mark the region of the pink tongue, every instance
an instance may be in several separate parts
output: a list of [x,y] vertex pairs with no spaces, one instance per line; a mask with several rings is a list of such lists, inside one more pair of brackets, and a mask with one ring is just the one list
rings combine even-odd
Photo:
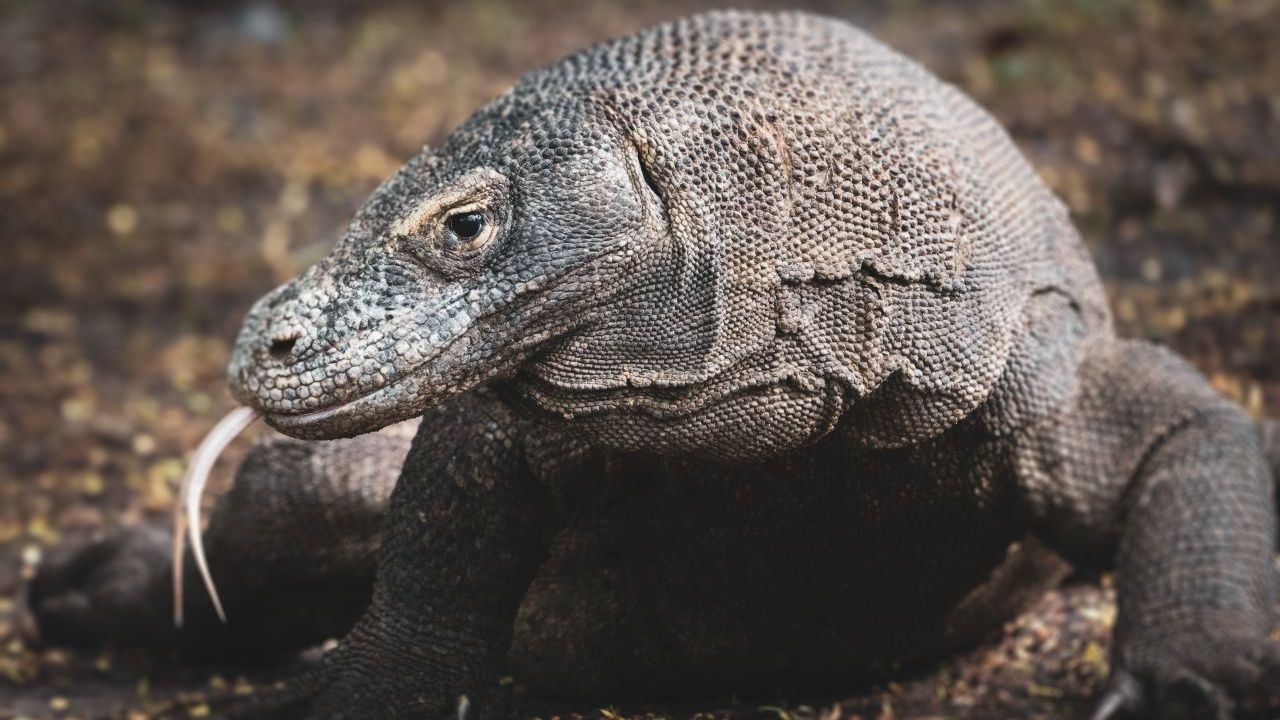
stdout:
[[173,552],[172,556],[173,570],[174,616],[175,627],[181,627],[183,623],[183,565],[185,536],[189,534],[194,559],[220,620],[225,624],[227,619],[206,561],[201,534],[200,501],[211,471],[217,459],[229,444],[260,416],[248,407],[239,407],[227,414],[204,438],[193,454],[181,483],[178,501],[174,509]]

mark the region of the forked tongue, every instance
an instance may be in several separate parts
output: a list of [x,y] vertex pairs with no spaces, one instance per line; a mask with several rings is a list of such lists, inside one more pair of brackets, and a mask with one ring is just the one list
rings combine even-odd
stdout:
[[193,454],[181,482],[178,501],[174,509],[174,525],[172,555],[172,565],[175,627],[183,626],[183,584],[184,536],[189,536],[195,562],[220,620],[225,624],[227,619],[207,563],[202,542],[200,512],[200,501],[215,462],[230,443],[258,418],[258,414],[250,408],[239,407],[227,414],[204,438]]

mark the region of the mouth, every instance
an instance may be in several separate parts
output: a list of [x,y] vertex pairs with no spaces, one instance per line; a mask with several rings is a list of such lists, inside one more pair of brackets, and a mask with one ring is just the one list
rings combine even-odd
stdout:
[[334,439],[354,436],[371,432],[420,414],[424,411],[426,403],[420,392],[424,383],[418,373],[412,372],[359,396],[316,410],[299,413],[263,412],[266,424],[287,435],[302,439]]

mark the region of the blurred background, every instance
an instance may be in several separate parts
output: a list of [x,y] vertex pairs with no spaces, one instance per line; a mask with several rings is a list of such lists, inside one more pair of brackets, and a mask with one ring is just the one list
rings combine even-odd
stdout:
[[[231,340],[251,301],[325,254],[362,198],[425,142],[432,143],[526,71],[589,43],[689,12],[698,4],[663,0],[567,4],[494,0],[474,2],[0,0],[0,717],[203,716],[208,696],[250,690],[288,668],[191,668],[110,651],[82,653],[36,647],[20,638],[15,611],[22,584],[51,548],[121,524],[166,521],[185,456],[230,404],[222,378]],[[968,92],[1000,118],[1052,188],[1067,201],[1107,280],[1121,332],[1163,341],[1190,357],[1218,387],[1258,415],[1280,416],[1280,46],[1280,0],[1018,0],[951,2],[867,0],[789,4],[851,19]],[[1088,585],[1053,594],[995,644],[937,669],[835,698],[779,698],[777,707],[731,706],[736,715],[785,718],[1048,717],[1081,709],[1105,671],[1105,633],[1113,613],[1108,593]]]

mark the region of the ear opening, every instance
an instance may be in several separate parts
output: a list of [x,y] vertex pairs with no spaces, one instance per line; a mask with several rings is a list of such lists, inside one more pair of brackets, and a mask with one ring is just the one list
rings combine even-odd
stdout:
[[645,159],[641,144],[632,137],[628,143],[631,154],[630,172],[632,176],[632,181],[638,194],[644,194],[646,189],[655,199],[665,216],[668,211],[666,199],[649,165]]
[[637,154],[637,160],[643,180],[650,190],[661,199],[661,193],[657,183],[653,176],[651,171],[642,157]]

